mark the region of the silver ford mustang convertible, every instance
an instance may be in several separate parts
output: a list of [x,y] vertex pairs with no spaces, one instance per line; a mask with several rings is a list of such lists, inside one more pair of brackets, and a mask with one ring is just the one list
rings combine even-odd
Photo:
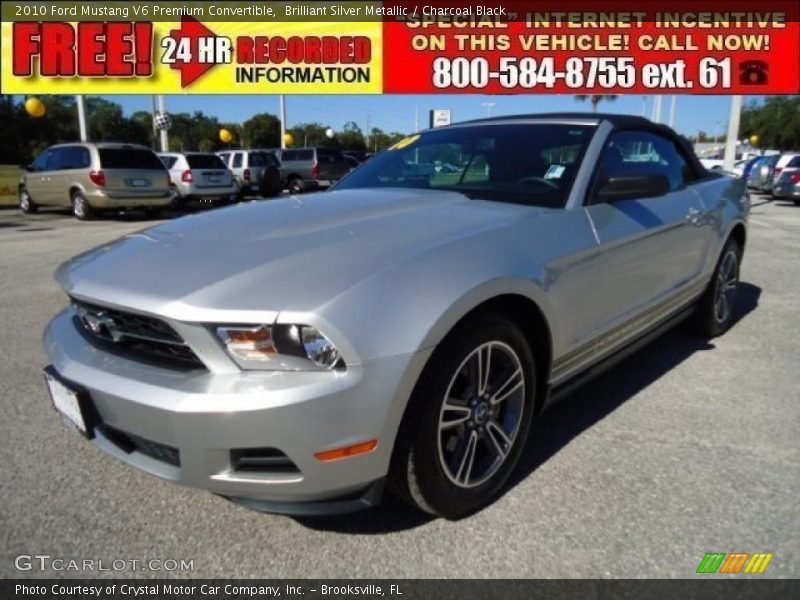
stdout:
[[731,326],[746,232],[748,199],[742,182],[703,169],[686,141],[667,128],[633,116],[552,114],[498,118],[458,124],[409,136],[348,175],[328,192],[240,205],[177,219],[93,249],[60,266],[55,276],[72,303],[48,325],[43,341],[50,364],[44,374],[54,404],[64,419],[100,449],[133,466],[176,483],[203,488],[258,510],[300,514],[347,512],[377,504],[386,488],[422,510],[458,519],[488,504],[499,494],[518,461],[534,420],[548,401],[569,391],[684,318],[703,336],[719,336]]

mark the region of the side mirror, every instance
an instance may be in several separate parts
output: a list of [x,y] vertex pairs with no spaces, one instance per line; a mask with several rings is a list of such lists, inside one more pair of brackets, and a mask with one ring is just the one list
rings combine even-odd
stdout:
[[598,190],[596,197],[599,202],[610,203],[623,200],[649,198],[664,195],[670,191],[670,184],[668,178],[663,174],[658,173],[654,174],[638,174],[611,176]]

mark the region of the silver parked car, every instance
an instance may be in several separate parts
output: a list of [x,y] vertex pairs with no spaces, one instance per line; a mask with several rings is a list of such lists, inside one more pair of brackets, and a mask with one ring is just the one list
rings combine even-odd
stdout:
[[[749,207],[743,181],[705,171],[686,142],[668,128],[637,117],[575,114],[498,118],[458,124],[412,135],[358,168],[329,192],[238,206],[176,220],[99,247],[63,264],[55,275],[72,303],[48,325],[43,342],[50,364],[45,373],[54,404],[66,421],[106,452],[131,465],[174,482],[209,490],[256,509],[293,513],[344,512],[378,503],[385,483],[400,497],[427,512],[455,519],[480,508],[498,496],[517,462],[541,408],[685,318],[704,336],[722,335],[736,319],[735,302]],[[418,168],[439,163],[456,166],[457,171]]]
[[747,186],[760,192],[769,192],[771,189],[771,185],[774,172],[775,166],[781,156],[776,154],[762,157],[752,168],[748,179]]
[[158,153],[159,157],[169,172],[173,197],[173,205],[180,207],[190,200],[199,200],[232,202],[237,199],[239,192],[239,187],[235,181],[232,174],[220,157],[212,153],[188,152],[171,152],[167,153]]

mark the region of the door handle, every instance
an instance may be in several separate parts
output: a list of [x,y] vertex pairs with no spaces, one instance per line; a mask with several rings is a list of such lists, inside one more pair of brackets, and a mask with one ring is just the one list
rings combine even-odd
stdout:
[[689,208],[685,217],[685,221],[690,224],[695,225],[699,224],[701,216],[701,211],[697,209],[693,208]]

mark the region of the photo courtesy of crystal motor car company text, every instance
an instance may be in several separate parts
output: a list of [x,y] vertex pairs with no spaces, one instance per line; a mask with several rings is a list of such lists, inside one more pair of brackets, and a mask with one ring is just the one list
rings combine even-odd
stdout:
[[[753,277],[764,281],[772,267],[744,262],[784,259],[765,251],[770,231],[792,231],[800,202],[800,5],[795,1],[638,3],[525,1],[475,4],[394,2],[8,2],[2,6],[0,209],[0,237],[8,302],[3,308],[3,344],[22,353],[3,368],[5,410],[17,411],[19,389],[37,412],[23,412],[37,427],[11,431],[13,472],[35,474],[44,512],[62,512],[55,489],[40,482],[72,480],[71,504],[127,503],[116,521],[134,523],[121,482],[135,476],[137,494],[152,495],[167,513],[200,502],[208,519],[250,519],[248,527],[314,523],[310,530],[353,527],[369,520],[373,532],[428,534],[450,526],[485,531],[493,521],[560,492],[552,467],[567,481],[581,469],[560,450],[592,443],[593,473],[636,473],[640,468],[619,455],[607,426],[638,438],[653,479],[684,478],[676,489],[695,489],[701,461],[718,459],[681,448],[686,472],[675,476],[654,439],[670,429],[715,449],[733,439],[695,406],[701,396],[723,404],[741,426],[750,413],[723,400],[753,363],[743,338],[783,333],[759,333],[747,323],[772,318],[755,309]],[[524,573],[527,577],[710,577],[716,574],[798,576],[789,549],[798,528],[771,520],[771,543],[746,519],[746,535],[714,539],[680,563],[629,570],[603,552],[571,576],[558,567]],[[781,485],[797,492],[796,447],[784,429],[797,424],[797,403],[771,433],[755,427],[734,434],[743,443],[774,448]],[[37,555],[17,542],[23,523],[13,530],[11,578],[38,574],[95,576],[75,557]],[[110,570],[136,576],[188,575],[198,565],[173,556],[121,562]],[[587,479],[581,492],[626,508],[633,492]],[[486,565],[447,573],[432,562],[418,577],[499,577]],[[744,403],[779,395],[745,383]],[[737,507],[752,501],[753,487],[729,488]],[[611,382],[632,392],[602,409]],[[619,543],[619,536],[595,522],[604,549]],[[302,576],[348,571],[318,562]],[[775,377],[788,398],[793,377],[789,367]],[[660,401],[671,394],[687,401],[676,411]],[[682,490],[673,501],[691,511],[692,502]],[[394,571],[370,567],[365,573],[388,578]],[[777,493],[778,515],[793,504]],[[501,555],[487,549],[489,564],[502,564]],[[581,501],[567,491],[557,505]],[[189,489],[164,486],[137,471]],[[243,566],[241,576],[270,576]],[[390,560],[380,540],[375,555]],[[656,545],[642,541],[643,557]]]

